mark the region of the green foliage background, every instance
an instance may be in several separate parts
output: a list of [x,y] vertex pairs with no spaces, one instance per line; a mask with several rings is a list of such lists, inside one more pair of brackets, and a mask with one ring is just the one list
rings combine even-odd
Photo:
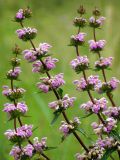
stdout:
[[[74,116],[82,116],[83,112],[79,110],[79,105],[88,100],[88,97],[86,93],[78,93],[72,83],[73,80],[80,77],[74,73],[69,64],[69,63],[75,56],[75,52],[74,48],[68,46],[69,42],[69,37],[77,32],[76,28],[72,26],[72,21],[77,14],[76,11],[80,4],[84,5],[86,9],[86,18],[89,18],[91,15],[92,9],[96,6],[100,8],[102,12],[103,16],[107,18],[104,26],[102,30],[98,30],[97,35],[98,39],[107,39],[107,46],[102,54],[107,57],[108,56],[114,56],[113,71],[107,71],[107,75],[108,79],[112,76],[117,76],[117,78],[120,78],[119,67],[120,69],[120,54],[119,56],[120,48],[120,0],[52,0],[8,0],[0,0],[0,56],[1,54],[0,63],[0,91],[2,91],[2,85],[9,84],[9,81],[5,79],[5,73],[10,67],[9,61],[12,56],[11,49],[15,43],[19,44],[23,50],[31,47],[29,43],[24,43],[19,40],[18,39],[15,32],[16,29],[20,28],[19,24],[13,22],[12,19],[19,8],[24,8],[29,5],[32,9],[33,13],[32,19],[25,22],[25,25],[35,27],[38,29],[38,33],[37,37],[34,41],[37,46],[41,42],[46,42],[50,43],[53,47],[51,51],[54,57],[56,57],[61,61],[57,64],[57,68],[52,71],[51,74],[55,74],[60,72],[64,72],[66,84],[63,88],[65,93],[67,93],[73,96],[77,96],[77,100],[73,108],[67,111],[69,118],[72,118],[74,114]],[[58,146],[57,150],[48,151],[46,154],[53,160],[73,160],[75,153],[83,151],[79,144],[71,134],[61,145],[60,140],[60,134],[58,130],[62,118],[61,116],[55,125],[51,126],[50,123],[53,117],[52,112],[48,107],[48,102],[55,100],[55,96],[51,93],[46,95],[37,93],[37,89],[35,85],[39,78],[39,75],[33,74],[31,71],[32,66],[23,59],[21,66],[22,68],[21,81],[17,82],[18,85],[26,89],[27,91],[23,100],[28,104],[29,108],[29,113],[28,111],[29,118],[23,118],[24,123],[32,124],[39,129],[34,131],[34,136],[39,136],[40,138],[44,136],[48,136],[48,146]],[[8,122],[8,119],[5,113],[2,112],[3,104],[8,101],[0,94],[0,107],[1,105],[0,114],[0,160],[13,160],[8,154],[11,147],[11,145],[8,141],[3,134],[8,128],[13,128],[13,122]],[[94,116],[92,116],[82,121],[81,127],[88,132],[94,141],[96,136],[92,135],[92,130],[90,126],[91,122],[97,118]],[[88,48],[88,44],[86,43],[85,47],[81,49],[81,54],[85,54],[89,56],[91,61],[91,65],[93,66],[93,60],[96,60],[98,57],[94,54],[90,53]],[[92,39],[92,30],[88,27],[83,31],[88,33],[87,40]],[[114,92],[114,98],[117,104],[119,104],[119,89]],[[82,139],[88,145],[91,143],[89,139],[87,140],[81,135]],[[114,156],[115,160],[119,159]],[[94,74],[92,70],[90,74]],[[96,97],[100,96],[96,94]]]

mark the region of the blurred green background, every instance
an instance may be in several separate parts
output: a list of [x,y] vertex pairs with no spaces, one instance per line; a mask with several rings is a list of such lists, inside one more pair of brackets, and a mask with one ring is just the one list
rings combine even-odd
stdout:
[[[20,41],[17,37],[15,31],[16,29],[20,28],[19,24],[13,22],[12,20],[16,12],[20,8],[24,8],[29,5],[33,12],[33,17],[25,22],[25,25],[35,27],[38,29],[38,33],[37,37],[34,41],[37,46],[41,42],[46,42],[50,43],[53,47],[51,53],[61,61],[57,64],[57,68],[52,71],[51,74],[55,74],[60,72],[64,73],[66,84],[63,88],[65,93],[67,93],[72,96],[77,96],[77,99],[75,103],[74,108],[68,110],[67,113],[70,119],[74,116],[82,116],[83,112],[79,110],[79,105],[84,102],[88,101],[88,97],[86,93],[79,93],[75,90],[75,86],[71,82],[80,76],[74,73],[69,64],[72,59],[76,57],[74,48],[68,46],[69,42],[69,37],[77,32],[76,28],[72,25],[74,17],[78,15],[76,11],[82,3],[86,9],[86,13],[85,18],[90,18],[92,10],[95,6],[100,8],[102,15],[106,17],[106,22],[102,30],[97,30],[97,39],[107,39],[107,44],[105,49],[102,54],[107,57],[108,56],[114,56],[115,58],[113,64],[113,71],[107,71],[107,75],[108,79],[112,76],[117,76],[117,78],[120,78],[119,68],[120,68],[120,0],[52,0],[7,0],[0,0],[0,56],[1,54],[0,63],[0,90],[2,93],[2,85],[9,85],[9,81],[5,79],[5,75],[6,71],[10,69],[9,59],[12,57],[11,50],[15,43],[19,44],[23,50],[31,47],[29,43],[25,43]],[[32,65],[23,60],[21,66],[22,68],[21,81],[16,84],[26,89],[27,91],[23,100],[29,105],[29,110],[28,114],[32,117],[22,119],[24,123],[32,124],[39,129],[34,131],[34,136],[39,136],[40,138],[44,136],[48,136],[48,146],[58,146],[58,149],[56,150],[47,151],[46,154],[53,160],[73,160],[75,153],[83,151],[74,137],[71,134],[61,145],[60,140],[61,135],[58,130],[62,116],[53,126],[49,125],[53,117],[52,112],[48,107],[48,103],[56,99],[52,93],[46,95],[42,93],[40,94],[37,93],[36,83],[39,79],[39,75],[35,74],[31,72]],[[6,130],[13,127],[13,122],[8,122],[8,119],[5,113],[2,112],[3,104],[8,101],[0,94],[0,107],[1,105],[0,114],[0,160],[12,160],[12,158],[8,155],[11,145],[8,141],[3,134]],[[92,130],[89,124],[97,117],[92,116],[88,118],[83,120],[81,126],[84,130],[88,132],[94,141],[96,136],[92,135]],[[93,61],[99,57],[89,52],[88,46],[87,42],[85,46],[81,49],[81,53],[89,56],[91,61],[91,65],[93,66]],[[87,40],[92,39],[92,30],[88,27],[86,27],[83,32],[88,32]],[[114,98],[117,104],[119,104],[119,89],[114,92]],[[92,142],[81,135],[84,142],[88,145]],[[92,71],[87,74],[96,74]],[[100,96],[96,94],[96,97]],[[119,159],[115,157],[115,160]],[[21,56],[22,60],[24,58]]]

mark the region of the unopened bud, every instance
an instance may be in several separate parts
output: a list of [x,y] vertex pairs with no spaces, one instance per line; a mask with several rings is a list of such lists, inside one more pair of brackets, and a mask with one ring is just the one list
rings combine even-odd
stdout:
[[85,10],[82,4],[77,11],[78,13],[82,15],[85,14],[86,11]]

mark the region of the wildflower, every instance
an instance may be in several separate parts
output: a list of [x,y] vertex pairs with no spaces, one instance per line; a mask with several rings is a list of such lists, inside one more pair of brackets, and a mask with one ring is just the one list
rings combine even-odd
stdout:
[[103,129],[104,131],[105,132],[110,133],[112,130],[113,129],[117,127],[116,124],[117,124],[117,120],[113,119],[115,118],[109,117],[111,118],[107,118],[106,121],[106,127],[105,125]]
[[74,97],[69,97],[67,94],[60,100],[49,103],[49,107],[53,109],[58,110],[59,108],[63,108],[66,109],[72,106],[73,106],[73,104],[76,98]]
[[119,80],[114,77],[112,77],[110,81],[97,84],[95,88],[96,91],[101,94],[102,93],[106,93],[111,92],[116,89],[118,85],[120,82]]
[[43,151],[47,146],[46,143],[47,137],[43,137],[40,142],[38,138],[39,137],[36,137],[32,140],[34,141],[33,145],[36,151],[39,152]]
[[107,106],[107,102],[108,103],[106,99],[104,97],[100,99],[94,99],[94,103],[90,101],[88,101],[88,102],[81,105],[80,108],[83,109],[88,112],[92,112],[96,114],[101,111],[102,111],[106,110]]
[[87,20],[85,18],[81,17],[80,18],[76,17],[75,18],[73,22],[76,27],[82,27],[82,28],[86,26]]
[[96,145],[104,148],[109,148],[113,147],[113,146],[115,142],[114,138],[112,137],[105,137],[104,139],[100,139],[100,138],[97,140]]
[[40,55],[45,55],[48,51],[49,53],[49,50],[52,46],[50,44],[46,43],[40,43],[38,48],[36,48],[37,54]]
[[23,52],[24,56],[24,60],[25,59],[29,62],[34,62],[37,58],[36,51],[32,50],[24,50]]
[[92,16],[91,18],[90,16],[89,23],[91,27],[98,28],[103,25],[104,21],[105,21],[105,17],[101,17],[97,19],[96,18]]
[[51,90],[54,89],[56,89],[63,85],[65,82],[63,79],[63,73],[61,73],[55,76],[50,78],[50,79],[47,77],[40,78],[40,80],[43,82],[39,82],[37,85],[40,90],[46,93]]
[[120,107],[111,107],[107,108],[107,110],[103,111],[103,114],[109,117],[118,118],[119,118],[120,112]]
[[34,148],[33,147],[31,144],[29,144],[23,148],[23,153],[24,153],[23,157],[24,156],[32,157]]
[[71,37],[71,40],[70,45],[74,46],[81,45],[85,42],[85,39],[86,33],[80,33],[76,35],[72,35]]
[[25,91],[23,88],[16,88],[12,89],[7,86],[3,86],[3,90],[2,94],[8,98],[8,99],[12,101],[12,100],[22,98],[23,95]]
[[7,135],[8,140],[12,141],[13,142],[18,142],[20,140],[24,140],[26,138],[30,138],[28,137],[32,136],[32,127],[34,126],[30,125],[27,125],[27,124],[23,126],[16,129],[16,130],[17,131],[13,130],[10,129],[5,132],[6,137]]
[[17,13],[16,12],[15,20],[16,22],[20,22],[24,19],[25,19],[24,13],[23,9],[19,9]]
[[87,57],[88,56],[78,56],[76,59],[72,60],[70,64],[71,64],[72,68],[77,72],[75,73],[80,73],[80,72],[85,70],[88,69],[89,65],[89,61]]
[[36,61],[33,65],[33,69],[32,70],[33,72],[37,72],[44,73],[46,69],[48,71],[54,68],[55,68],[55,63],[59,61],[57,60],[59,59],[48,57],[44,60],[45,67],[47,68],[44,68],[44,67],[41,62],[42,61]]
[[75,80],[74,83],[76,85],[76,89],[82,91],[80,90],[84,91],[89,90],[94,90],[95,86],[100,83],[102,82],[99,80],[99,76],[95,75],[97,76],[95,76],[92,75],[88,77],[87,80],[83,78],[82,78],[79,80]]
[[23,41],[27,41],[35,38],[37,33],[37,30],[34,28],[26,27],[28,28],[18,29],[16,32],[18,36],[20,40],[21,38]]
[[16,80],[21,72],[21,68],[19,67],[15,67],[15,68],[8,71],[7,73],[7,77],[8,79],[12,79]]
[[65,135],[63,136],[67,136],[70,132],[70,130],[71,132],[74,128],[75,127],[70,124],[65,123],[67,122],[62,121],[61,124],[60,128],[58,129]]
[[13,146],[13,147],[10,152],[10,155],[14,157],[15,160],[18,160],[20,157],[22,151],[21,150],[19,147],[20,146]]
[[101,40],[97,41],[97,42],[93,40],[89,40],[88,43],[89,43],[89,47],[91,51],[96,52],[103,50],[104,46],[105,46],[106,42],[105,40]]
[[18,102],[16,105],[11,103],[8,103],[4,104],[4,108],[3,111],[7,113],[9,113],[11,119],[13,116],[13,118],[18,116],[23,115],[27,112],[28,108],[26,104],[23,102]]
[[96,61],[95,63],[95,67],[98,69],[105,69],[111,66],[112,64],[113,57],[104,58],[102,57],[101,56],[100,60]]

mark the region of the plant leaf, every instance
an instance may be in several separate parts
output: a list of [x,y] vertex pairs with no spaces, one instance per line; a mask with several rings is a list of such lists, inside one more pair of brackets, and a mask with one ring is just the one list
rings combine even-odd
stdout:
[[112,130],[110,134],[110,135],[116,139],[116,140],[120,141],[120,136],[119,132],[118,134],[116,130]]
[[91,113],[84,115],[86,116],[80,117],[82,118],[86,118],[92,115],[93,113],[91,111]]
[[107,160],[112,153],[118,149],[116,148],[110,148],[108,149],[107,149],[101,160]]
[[51,123],[52,126],[57,120],[61,113],[60,111],[56,111],[58,112],[54,112],[54,117]]
[[63,97],[63,91],[60,87],[57,91],[58,91],[58,95],[59,93],[61,100]]
[[59,148],[57,146],[55,147],[48,147],[44,150],[46,151],[51,150]]

